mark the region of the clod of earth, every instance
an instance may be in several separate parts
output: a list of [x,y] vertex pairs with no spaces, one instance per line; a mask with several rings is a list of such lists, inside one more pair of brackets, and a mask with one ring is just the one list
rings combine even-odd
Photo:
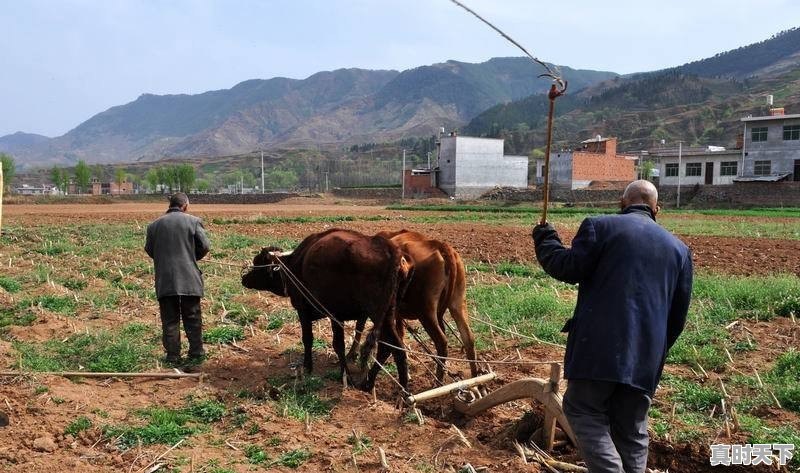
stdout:
[[33,446],[34,450],[42,452],[46,452],[50,453],[57,450],[57,446],[53,438],[48,436],[45,436],[34,439]]

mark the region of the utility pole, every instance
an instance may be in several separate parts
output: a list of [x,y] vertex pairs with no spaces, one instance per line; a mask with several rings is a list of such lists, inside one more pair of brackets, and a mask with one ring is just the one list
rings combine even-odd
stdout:
[[265,193],[264,186],[264,154],[262,149],[261,152],[261,193],[263,194]]
[[676,208],[680,208],[680,200],[681,178],[681,170],[682,148],[682,141],[679,141],[678,164],[678,174],[677,195]]
[[401,189],[402,187],[401,195],[401,199],[402,201],[405,197],[405,177],[406,155],[406,151],[407,150],[403,149],[402,163],[401,176]]

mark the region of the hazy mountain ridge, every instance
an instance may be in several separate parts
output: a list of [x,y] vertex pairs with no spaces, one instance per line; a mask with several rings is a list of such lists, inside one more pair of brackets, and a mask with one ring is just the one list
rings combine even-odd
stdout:
[[[368,141],[382,141],[434,133],[440,127],[457,127],[491,105],[520,98],[544,88],[541,80],[536,80],[537,67],[525,58],[496,58],[479,64],[450,61],[400,72],[351,69],[321,72],[302,80],[282,78],[247,80],[231,88],[192,95],[162,95],[144,94],[128,104],[113,107],[90,118],[63,136],[15,147],[15,155],[22,164],[48,165],[73,163],[80,158],[90,162],[113,162],[156,159],[173,156],[207,156],[240,153],[262,148],[324,144],[343,145]],[[617,75],[610,72],[582,71],[564,68],[564,73],[577,84],[588,85]],[[6,138],[0,138],[0,149],[5,148]]]
[[[535,79],[542,69],[526,58],[494,58],[479,64],[451,61],[400,71],[378,71],[351,69],[321,72],[302,80],[281,78],[247,80],[227,89],[192,95],[143,95],[131,103],[113,107],[90,118],[66,134],[53,139],[21,133],[0,137],[0,151],[11,152],[22,165],[70,164],[82,158],[91,163],[152,160],[178,156],[217,156],[278,147],[308,147],[390,141],[435,133],[440,127],[457,128],[468,134],[511,137],[508,151],[519,153],[541,145],[547,106],[547,81]],[[673,68],[623,76],[608,72],[560,68],[570,84],[568,94],[558,100],[556,138],[563,144],[597,134],[620,136],[622,148],[649,147],[654,141],[678,139],[733,144],[740,114],[765,113],[763,95],[774,94],[778,104],[799,112],[800,92],[800,29],[794,27],[767,40]]]

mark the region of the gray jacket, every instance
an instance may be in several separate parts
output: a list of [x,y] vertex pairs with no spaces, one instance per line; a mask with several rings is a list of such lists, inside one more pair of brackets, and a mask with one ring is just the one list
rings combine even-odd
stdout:
[[147,227],[145,250],[154,261],[155,277],[155,286],[157,298],[179,295],[188,296],[203,296],[203,284],[202,273],[195,262],[201,259],[209,252],[210,244],[199,218],[182,212],[177,208],[169,208],[166,214],[158,218]]

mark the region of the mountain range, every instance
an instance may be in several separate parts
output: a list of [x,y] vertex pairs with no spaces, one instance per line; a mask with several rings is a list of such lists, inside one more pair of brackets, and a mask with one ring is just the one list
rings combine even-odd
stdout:
[[[132,102],[98,113],[62,136],[52,138],[20,132],[0,138],[0,150],[12,154],[21,166],[72,165],[81,159],[93,164],[159,160],[164,158],[217,156],[280,148],[340,147],[352,144],[396,141],[404,138],[430,136],[441,128],[461,128],[468,134],[507,137],[509,152],[526,153],[542,144],[548,82],[535,79],[542,69],[525,58],[495,58],[479,64],[451,61],[402,71],[350,69],[320,72],[302,80],[281,78],[247,80],[227,89],[192,95],[162,95],[144,94]],[[739,118],[747,113],[764,113],[763,96],[769,94],[788,109],[800,111],[800,28],[779,33],[770,39],[671,69],[623,76],[607,71],[578,70],[563,66],[559,67],[569,84],[569,93],[557,102],[556,142],[563,144],[599,134],[619,136],[621,148],[647,147],[662,139],[729,144],[734,141]]]
[[[0,138],[0,150],[12,153],[22,165],[70,165],[82,159],[90,163],[125,162],[179,156],[209,156],[233,154],[278,147],[310,147],[396,140],[406,137],[431,135],[441,127],[451,128],[460,126],[482,111],[496,104],[522,98],[547,87],[537,78],[539,67],[524,58],[495,58],[479,64],[450,61],[403,71],[350,69],[321,72],[302,80],[280,78],[247,80],[227,89],[192,95],[142,95],[133,102],[111,108],[90,118],[62,136],[50,139],[39,135],[17,133]],[[580,88],[617,76],[611,72],[586,71],[562,67],[563,75]]]
[[[740,117],[769,114],[766,96],[773,96],[775,107],[783,107],[787,113],[800,113],[800,27],[776,34],[770,39],[680,66],[657,71],[615,77],[573,92],[557,100],[554,139],[558,146],[567,147],[574,146],[575,142],[599,135],[619,137],[619,149],[630,151],[649,148],[661,142],[675,142],[679,140],[691,145],[712,145],[735,146],[741,127]],[[543,94],[537,94],[513,102],[496,105],[477,115],[462,130],[468,134],[507,138],[507,153],[526,153],[543,145],[548,100]]]

